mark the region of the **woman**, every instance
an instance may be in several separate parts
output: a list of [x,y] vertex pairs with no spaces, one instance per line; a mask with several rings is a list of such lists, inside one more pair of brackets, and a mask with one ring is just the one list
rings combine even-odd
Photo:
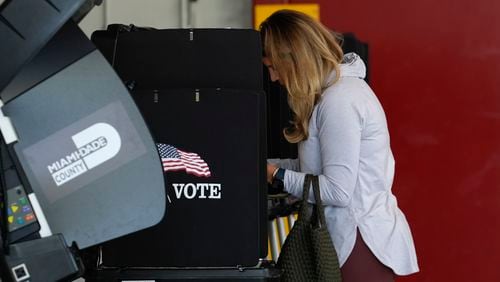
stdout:
[[[268,160],[267,174],[269,183],[276,179],[283,181],[285,190],[296,197],[301,197],[304,177],[307,173],[319,175],[321,196],[324,205],[328,228],[338,255],[344,281],[394,281],[395,275],[408,275],[419,271],[413,242],[409,227],[404,215],[397,206],[397,201],[391,190],[394,173],[394,161],[390,146],[387,124],[383,109],[377,98],[364,80],[366,69],[362,60],[354,53],[344,55],[335,36],[321,24],[303,13],[286,10],[275,12],[260,27],[265,52],[264,63],[268,68],[272,80],[280,82],[288,91],[288,103],[295,116],[290,127],[284,130],[285,138],[292,143],[298,143],[298,159]],[[311,194],[308,201],[314,201]]]

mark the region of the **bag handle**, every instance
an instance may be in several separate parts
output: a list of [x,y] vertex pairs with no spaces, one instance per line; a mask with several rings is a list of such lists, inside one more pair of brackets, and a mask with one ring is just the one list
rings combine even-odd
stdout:
[[303,185],[303,189],[302,204],[299,213],[299,219],[304,220],[311,221],[311,215],[309,215],[308,206],[309,206],[307,200],[309,198],[309,194],[311,183],[313,187],[313,193],[316,203],[313,207],[313,215],[315,215],[316,222],[318,222],[318,227],[326,226],[326,221],[324,212],[324,208],[321,200],[319,184],[319,180],[318,176],[313,175],[309,174],[306,174]]
[[312,181],[313,191],[315,199],[316,205],[315,204],[316,212],[317,222],[319,222],[319,227],[326,226],[326,222],[324,210],[324,206],[322,204],[320,192],[319,181],[319,177],[315,175],[316,176],[310,176],[312,177]]
[[309,193],[311,184],[312,176],[313,175],[307,174],[306,173],[303,184],[303,188],[302,203],[299,212],[299,219],[301,218],[305,219],[307,217],[308,209],[307,199],[309,198]]

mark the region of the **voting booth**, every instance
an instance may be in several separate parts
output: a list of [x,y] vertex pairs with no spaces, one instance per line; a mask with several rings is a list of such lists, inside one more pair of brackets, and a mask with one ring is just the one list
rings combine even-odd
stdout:
[[107,30],[94,32],[92,38],[126,85],[150,128],[158,147],[167,181],[166,190],[169,200],[169,211],[164,220],[154,227],[102,244],[99,248],[101,267],[95,272],[94,279],[118,279],[116,270],[122,268],[130,275],[144,279],[172,279],[197,275],[210,281],[219,279],[265,281],[279,278],[279,270],[263,265],[263,260],[267,255],[267,206],[266,159],[266,98],[263,88],[260,36],[257,31],[238,29],[174,29],[158,30],[127,25],[110,25]]
[[167,210],[163,171],[157,149],[146,124],[125,86],[101,54],[79,29],[71,17],[88,11],[93,5],[92,1],[18,1],[4,1],[0,7],[0,39],[0,58],[1,66],[0,77],[1,185],[1,237],[0,258],[2,281],[44,281],[71,280],[83,274],[83,264],[79,254],[81,250],[154,225],[161,221]]

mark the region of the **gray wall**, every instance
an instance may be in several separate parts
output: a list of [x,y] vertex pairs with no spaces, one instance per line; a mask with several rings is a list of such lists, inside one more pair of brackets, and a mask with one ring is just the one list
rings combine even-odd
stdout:
[[[107,25],[112,23],[133,24],[137,26],[146,26],[158,28],[223,28],[227,27],[238,28],[252,28],[252,0],[104,0],[100,6],[96,6],[79,24],[81,29],[89,36],[94,30],[105,29]],[[5,0],[0,0],[1,5]]]
[[217,27],[252,28],[252,0],[246,0],[139,0],[104,0],[103,4],[94,8],[80,23],[80,26],[89,37],[94,30],[103,29],[108,25],[113,23],[132,24],[139,26],[146,26],[158,28],[212,28]]

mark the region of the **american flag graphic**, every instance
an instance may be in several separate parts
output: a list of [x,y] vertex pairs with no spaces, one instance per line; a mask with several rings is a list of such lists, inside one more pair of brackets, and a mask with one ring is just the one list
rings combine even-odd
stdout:
[[209,168],[207,164],[199,155],[195,153],[185,152],[178,149],[173,146],[166,144],[161,143],[157,143],[158,150],[162,161],[163,169],[165,172],[170,171],[180,171],[185,170],[186,173],[195,175],[199,177],[210,177],[211,175]]

